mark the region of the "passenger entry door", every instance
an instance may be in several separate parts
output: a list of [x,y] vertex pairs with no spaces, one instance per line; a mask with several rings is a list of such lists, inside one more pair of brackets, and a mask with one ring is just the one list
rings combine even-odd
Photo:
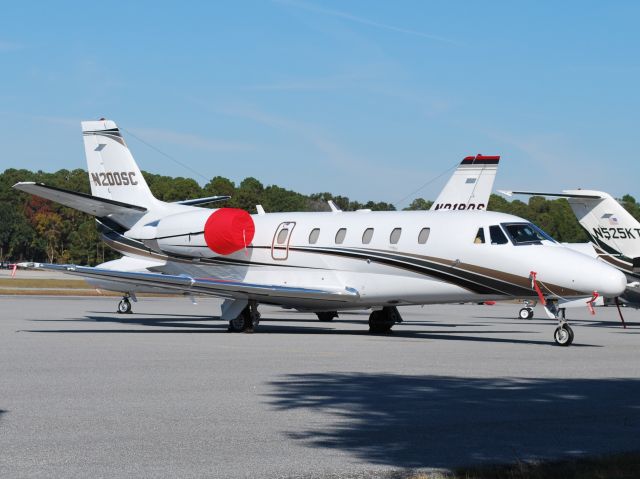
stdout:
[[296,222],[282,222],[277,228],[273,238],[271,251],[273,260],[285,260],[288,258],[289,244],[292,232],[295,226]]

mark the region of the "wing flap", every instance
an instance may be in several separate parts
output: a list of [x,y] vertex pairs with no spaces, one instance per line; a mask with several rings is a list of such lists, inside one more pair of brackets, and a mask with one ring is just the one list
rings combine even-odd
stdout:
[[103,217],[114,214],[144,213],[148,210],[143,207],[81,193],[50,186],[41,183],[29,182],[21,182],[14,185],[13,188],[47,199],[97,217]]
[[231,281],[212,278],[196,278],[184,275],[172,275],[156,273],[129,272],[82,266],[48,264],[36,263],[34,267],[43,269],[59,271],[74,275],[91,278],[116,281],[129,284],[152,286],[171,290],[182,293],[198,293],[227,298],[242,299],[262,299],[260,298],[315,300],[338,302],[351,302],[359,297],[357,290],[350,288],[312,288],[250,283],[239,281]]

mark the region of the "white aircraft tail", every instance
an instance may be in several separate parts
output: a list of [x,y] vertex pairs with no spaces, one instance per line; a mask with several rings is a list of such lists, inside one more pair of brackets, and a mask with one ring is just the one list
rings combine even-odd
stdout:
[[489,156],[477,155],[464,158],[432,206],[430,210],[486,210],[496,175],[500,156]]
[[152,194],[143,176],[123,138],[115,122],[103,119],[98,121],[82,121],[82,127],[85,150],[92,196],[139,206],[150,209],[159,203]]
[[564,190],[563,193],[567,195],[567,199],[577,219],[591,237],[592,241],[610,253],[621,254],[629,259],[640,258],[640,223],[628,212],[608,193],[597,191],[575,190]]

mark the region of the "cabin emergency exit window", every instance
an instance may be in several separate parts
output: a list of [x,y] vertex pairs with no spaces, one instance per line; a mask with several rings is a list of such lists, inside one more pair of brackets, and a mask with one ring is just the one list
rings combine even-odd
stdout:
[[368,244],[371,242],[374,231],[374,229],[372,228],[366,228],[364,232],[362,238],[362,243],[364,244]]
[[390,236],[390,243],[393,244],[397,244],[399,241],[401,235],[402,229],[400,228],[394,228],[391,233]]
[[346,234],[346,228],[340,228],[337,232],[335,238],[335,243],[338,244],[342,244],[344,241]]
[[485,243],[485,239],[484,228],[480,227],[475,237],[474,242],[476,244],[483,244]]
[[319,228],[315,228],[313,229],[312,229],[309,235],[309,244],[316,244],[318,240],[320,232],[320,230]]
[[430,234],[430,228],[422,228],[419,233],[418,238],[418,243],[421,244],[426,244]]
[[491,225],[489,229],[491,240],[491,244],[495,244],[499,245],[509,243],[507,238],[501,229],[499,225]]
[[287,238],[289,233],[289,229],[287,228],[283,228],[279,232],[276,240],[277,244],[284,244]]

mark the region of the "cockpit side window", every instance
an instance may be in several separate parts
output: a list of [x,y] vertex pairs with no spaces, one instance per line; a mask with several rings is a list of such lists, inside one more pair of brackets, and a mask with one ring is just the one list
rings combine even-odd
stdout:
[[509,243],[507,238],[500,227],[501,226],[495,225],[489,226],[489,231],[491,240],[491,244],[499,245]]
[[518,245],[531,244],[541,244],[541,241],[547,241],[556,242],[551,237],[539,228],[530,223],[504,223],[503,226],[512,240],[514,244]]
[[474,243],[477,244],[483,244],[485,243],[485,239],[484,228],[480,227],[478,230],[478,231],[474,240]]

